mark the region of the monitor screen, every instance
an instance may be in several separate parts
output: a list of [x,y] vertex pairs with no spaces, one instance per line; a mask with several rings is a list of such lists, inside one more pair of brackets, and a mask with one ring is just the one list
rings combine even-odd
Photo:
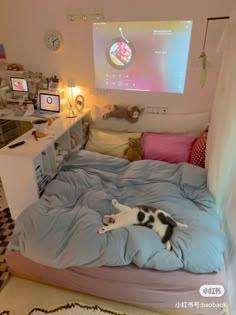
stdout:
[[96,88],[119,90],[152,91],[152,92],[183,93],[184,89],[192,26],[192,21],[146,21],[144,22],[120,22],[98,23],[93,23],[93,43],[95,75],[95,82]]
[[10,78],[12,90],[15,92],[29,92],[27,80],[23,78],[16,78],[12,77]]
[[60,96],[55,94],[48,94],[40,93],[39,96],[40,111],[46,111],[55,112],[59,113],[60,111]]

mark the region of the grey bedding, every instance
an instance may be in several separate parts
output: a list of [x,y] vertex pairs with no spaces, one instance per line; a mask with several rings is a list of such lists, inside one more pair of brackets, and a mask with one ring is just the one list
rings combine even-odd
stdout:
[[[151,268],[161,270],[172,270],[183,269],[196,273],[206,273],[220,270],[224,266],[223,254],[225,246],[225,236],[221,230],[215,207],[214,201],[206,186],[206,170],[186,163],[173,164],[157,161],[144,160],[130,163],[122,159],[83,150],[74,152],[58,175],[47,187],[45,192],[39,201],[28,208],[17,218],[14,232],[8,249],[18,251],[26,257],[36,262],[56,268],[66,268],[72,266],[118,266],[127,265],[132,262],[141,268]],[[137,226],[132,226],[115,230],[104,234],[96,233],[102,224],[102,216],[116,212],[111,203],[113,197],[122,203],[133,206],[137,204],[144,204],[160,208],[170,213],[177,221],[187,224],[189,228],[175,228],[172,238],[173,250],[167,251],[155,232],[145,227]]]

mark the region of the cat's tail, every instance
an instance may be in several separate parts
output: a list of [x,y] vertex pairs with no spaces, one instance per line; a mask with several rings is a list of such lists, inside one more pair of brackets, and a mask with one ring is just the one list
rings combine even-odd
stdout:
[[177,222],[176,221],[177,227],[186,227],[184,228],[188,227],[188,225]]

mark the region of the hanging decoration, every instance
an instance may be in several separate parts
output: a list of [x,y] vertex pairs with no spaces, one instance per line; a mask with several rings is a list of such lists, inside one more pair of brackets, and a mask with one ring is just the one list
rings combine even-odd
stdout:
[[209,21],[225,19],[229,19],[231,17],[227,16],[223,16],[221,17],[215,17],[207,18],[207,21],[205,33],[203,47],[202,51],[199,57],[201,60],[201,68],[202,70],[200,84],[202,88],[206,85],[205,84],[207,76],[208,67],[207,56],[205,50],[207,35],[208,29],[208,25]]

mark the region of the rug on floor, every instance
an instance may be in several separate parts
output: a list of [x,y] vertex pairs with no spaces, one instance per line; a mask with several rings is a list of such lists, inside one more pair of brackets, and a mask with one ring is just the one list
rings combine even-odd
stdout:
[[43,315],[47,314],[54,315],[91,315],[89,314],[98,315],[128,315],[127,313],[119,312],[112,310],[107,309],[103,307],[96,305],[88,305],[80,303],[68,303],[68,304],[49,309],[43,308],[45,307],[39,308],[35,308],[30,311],[27,315]]
[[11,217],[10,212],[8,208],[5,209],[0,211],[0,291],[4,286],[9,276],[8,269],[4,256],[6,249],[13,231],[14,226],[14,222]]
[[0,315],[13,315],[15,314],[11,311],[7,310],[2,310],[4,311],[0,310]]

